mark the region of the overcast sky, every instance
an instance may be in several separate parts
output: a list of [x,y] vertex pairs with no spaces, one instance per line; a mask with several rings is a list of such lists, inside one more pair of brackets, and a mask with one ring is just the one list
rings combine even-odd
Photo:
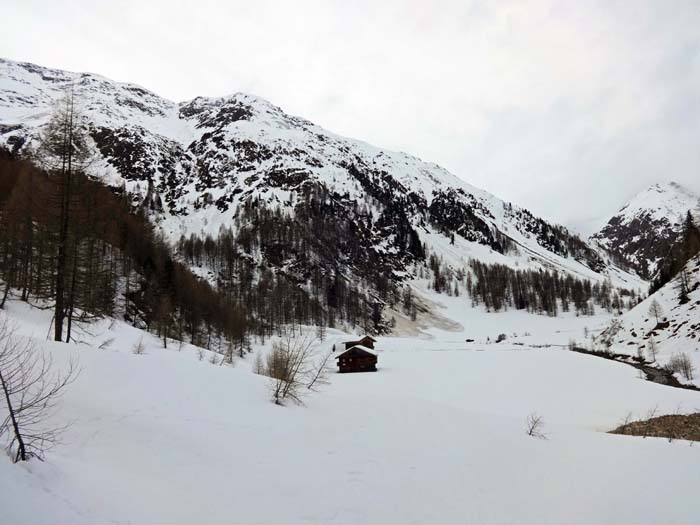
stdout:
[[98,73],[116,80],[137,83],[175,101],[242,91],[253,93],[340,134],[362,139],[381,147],[405,151],[440,164],[467,181],[543,216],[588,232],[636,192],[657,181],[675,180],[700,193],[700,0],[503,1],[263,1],[130,2],[9,0],[3,9],[2,56],[58,68]]

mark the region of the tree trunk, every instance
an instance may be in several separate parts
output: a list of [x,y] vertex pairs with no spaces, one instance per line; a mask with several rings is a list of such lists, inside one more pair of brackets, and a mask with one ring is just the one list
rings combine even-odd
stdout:
[[63,336],[63,322],[65,318],[65,306],[64,302],[66,262],[66,249],[69,221],[69,212],[71,200],[71,182],[73,135],[73,101],[71,95],[70,109],[66,117],[66,127],[65,133],[67,141],[64,152],[65,156],[64,166],[61,176],[62,180],[61,195],[61,208],[56,279],[55,329],[54,340],[61,343]]
[[12,423],[14,434],[18,444],[18,450],[14,462],[27,460],[26,448],[17,420],[11,401],[8,389],[4,378],[0,370],[0,384],[2,387],[5,397],[10,419]]
[[77,248],[78,244],[76,239],[74,243],[73,263],[72,265],[71,288],[68,303],[67,326],[66,343],[70,343],[71,336],[73,317],[75,298],[76,279],[77,271],[77,255],[78,257]]
[[[4,274],[4,277],[6,281],[3,296],[0,302],[0,309],[4,309],[5,302],[9,294],[11,283],[14,279],[14,260],[11,260],[7,265],[7,269]],[[8,260],[10,256],[8,251],[6,257]]]
[[63,241],[59,241],[58,255],[57,260],[56,291],[55,292],[56,296],[55,307],[55,325],[54,340],[60,342],[62,341],[63,327],[63,323],[65,315],[64,306],[64,290],[65,268],[65,246]]
[[2,299],[0,302],[0,309],[4,309],[4,306],[9,293],[10,284],[9,279],[8,279],[5,285],[5,289],[4,290]]
[[33,226],[30,219],[27,225],[27,246],[25,247],[24,260],[23,260],[21,273],[22,277],[22,287],[21,300],[26,302],[28,299],[31,275],[30,276],[31,268],[31,261],[33,249]]

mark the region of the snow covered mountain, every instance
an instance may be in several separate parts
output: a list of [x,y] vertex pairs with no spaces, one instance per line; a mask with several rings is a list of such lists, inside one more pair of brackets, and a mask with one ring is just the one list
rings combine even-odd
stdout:
[[695,212],[700,204],[700,196],[674,182],[654,184],[634,197],[614,215],[602,229],[590,237],[592,241],[599,245],[621,264],[628,267],[646,279],[652,279],[660,262],[669,252],[677,238],[684,219],[688,211]]
[[294,253],[276,237],[247,255],[261,266],[287,272],[303,287],[314,273],[356,276],[372,289],[382,288],[382,279],[399,282],[409,276],[413,263],[431,253],[439,256],[449,268],[464,268],[469,258],[505,264],[511,267],[552,269],[597,282],[610,278],[615,286],[640,289],[644,282],[614,265],[605,256],[562,226],[552,224],[467,183],[437,165],[404,153],[387,151],[356,140],[341,137],[299,117],[291,116],[261,98],[241,93],[219,98],[198,97],[180,104],[166,100],[137,85],[115,82],[94,74],[69,72],[0,59],[0,145],[18,156],[31,151],[56,102],[72,84],[96,151],[92,171],[117,190],[127,192],[136,204],[147,202],[156,222],[173,242],[191,234],[217,236],[222,226],[237,231],[258,226],[249,209],[273,209],[278,217],[298,223],[301,216],[310,226],[302,231],[304,254]]

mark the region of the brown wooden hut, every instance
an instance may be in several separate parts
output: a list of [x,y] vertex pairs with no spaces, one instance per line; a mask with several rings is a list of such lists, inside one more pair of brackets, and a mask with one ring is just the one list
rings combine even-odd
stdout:
[[349,349],[355,346],[363,346],[369,349],[374,350],[374,346],[376,342],[376,339],[368,335],[364,335],[361,339],[354,341],[349,341],[344,343],[345,349]]
[[336,358],[340,373],[359,372],[372,372],[377,371],[377,354],[373,349],[360,345],[355,345],[339,354]]

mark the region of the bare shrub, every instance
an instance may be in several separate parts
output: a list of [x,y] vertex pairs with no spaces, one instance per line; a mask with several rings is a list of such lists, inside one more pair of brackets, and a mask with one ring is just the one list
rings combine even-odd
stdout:
[[202,347],[197,347],[197,356],[199,361],[201,361],[204,359],[205,355],[205,349]]
[[[655,406],[647,411],[646,418],[646,420],[652,420],[656,417],[658,410],[658,406]],[[645,429],[643,433],[643,437],[646,438],[648,435],[649,430],[649,426],[645,426]]]
[[8,450],[14,462],[25,461],[33,457],[42,459],[46,450],[58,442],[66,426],[51,426],[49,421],[65,388],[77,378],[78,370],[74,361],[70,361],[67,369],[63,374],[53,372],[53,362],[50,355],[36,349],[32,341],[18,337],[5,318],[0,323],[0,384],[4,400],[4,404],[0,417],[4,417],[0,422],[0,437],[7,432],[12,436]]
[[527,416],[526,421],[526,433],[528,436],[535,437],[541,439],[546,439],[546,434],[544,433],[544,429],[545,423],[543,417],[534,412]]
[[680,373],[683,377],[685,379],[689,381],[694,378],[694,371],[695,369],[690,359],[686,353],[674,353],[671,357],[666,367],[670,371],[674,373]]
[[318,358],[317,344],[313,336],[308,334],[295,336],[291,334],[287,335],[273,342],[272,349],[266,357],[263,368],[264,374],[272,379],[270,386],[272,401],[281,406],[287,398],[301,405],[304,393],[326,382],[328,368],[327,364],[330,358],[330,353]]
[[142,337],[132,348],[132,353],[136,355],[141,355],[145,354],[145,346],[143,342],[143,341]]
[[304,385],[303,379],[309,372],[309,363],[311,356],[313,340],[307,337],[301,337],[295,338],[289,334],[283,339],[274,342],[266,361],[267,374],[272,378],[271,389],[273,401],[277,404],[283,404],[284,399],[290,399],[297,403],[302,403],[301,397]]
[[219,361],[218,356],[216,352],[211,352],[211,354],[209,358],[209,362],[214,365],[220,364],[219,363]]
[[625,416],[621,421],[618,427],[620,429],[620,433],[624,435],[629,424],[631,423],[633,416],[631,412],[628,412]]

